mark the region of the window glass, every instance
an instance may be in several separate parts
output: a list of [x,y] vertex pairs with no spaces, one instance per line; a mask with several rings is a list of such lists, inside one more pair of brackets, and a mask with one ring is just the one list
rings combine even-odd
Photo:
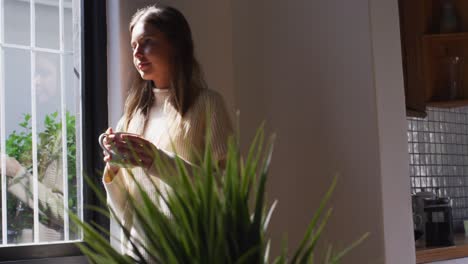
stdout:
[[46,1],[35,1],[35,29],[36,45],[41,48],[60,49],[60,33],[59,0],[48,0]]
[[4,6],[4,21],[1,23],[4,23],[4,41],[7,43],[21,45],[30,45],[30,4],[29,0],[22,1],[16,0],[3,0]]
[[[82,191],[81,144],[81,118],[80,43],[80,0],[34,0],[32,8],[30,0],[2,0],[0,4],[0,33],[0,59],[0,151],[4,157],[1,161],[1,182],[0,247],[18,244],[38,244],[42,243],[80,240],[80,233],[70,219],[70,213],[82,216],[81,195]],[[30,28],[30,21],[34,21],[34,27]]]

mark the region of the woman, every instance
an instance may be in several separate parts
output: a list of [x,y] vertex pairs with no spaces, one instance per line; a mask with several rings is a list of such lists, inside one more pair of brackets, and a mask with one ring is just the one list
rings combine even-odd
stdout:
[[[148,148],[156,151],[167,161],[174,161],[174,155],[177,155],[190,166],[198,163],[197,154],[202,153],[206,142],[206,129],[210,129],[210,140],[215,160],[222,165],[227,151],[227,139],[233,130],[222,98],[216,93],[207,89],[197,61],[194,56],[194,50],[190,28],[183,15],[177,10],[170,7],[150,6],[136,12],[130,23],[131,43],[134,65],[137,70],[134,83],[129,92],[123,115],[117,126],[117,131],[133,133],[140,136],[116,134],[109,127],[104,143],[105,148],[117,152],[120,157],[126,157],[122,165],[114,165],[112,156],[104,151],[106,166],[103,179],[108,197],[108,202],[137,243],[143,243],[144,239],[135,220],[133,212],[128,206],[128,194],[137,199],[141,199],[133,178],[141,185],[150,196],[153,202],[163,207],[159,197],[150,180],[167,195],[168,187],[158,174],[153,162],[155,158],[153,151],[147,152]],[[123,241],[123,249],[125,253],[132,254],[128,241]],[[133,150],[128,145],[141,146]]]

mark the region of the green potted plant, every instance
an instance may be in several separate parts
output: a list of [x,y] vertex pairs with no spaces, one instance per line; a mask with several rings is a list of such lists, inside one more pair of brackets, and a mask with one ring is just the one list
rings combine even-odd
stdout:
[[[165,200],[171,215],[164,214],[150,199],[139,185],[144,204],[136,204],[135,200],[130,197],[130,204],[133,208],[147,239],[143,247],[134,245],[135,256],[123,255],[113,248],[108,240],[102,236],[101,231],[110,235],[108,231],[98,225],[82,222],[75,216],[71,217],[83,228],[85,244],[77,244],[87,256],[91,263],[147,263],[148,259],[142,258],[143,252],[149,256],[149,262],[164,263],[269,263],[269,240],[266,234],[267,227],[275,206],[266,206],[265,187],[273,149],[272,141],[265,141],[264,130],[260,127],[245,158],[239,152],[238,143],[234,139],[230,139],[225,169],[221,171],[212,160],[212,155],[208,142],[201,167],[191,171],[193,177],[189,177],[187,169],[179,159],[176,168],[172,168],[156,157],[155,161],[161,174],[171,175],[169,185],[173,188],[171,193]],[[285,246],[281,255],[275,258],[271,263],[313,263],[317,244],[332,212],[331,208],[326,207],[336,185],[336,176],[313,217],[297,250],[292,253],[288,253]],[[369,234],[365,234],[342,251],[329,250],[323,254],[324,263],[338,263],[346,253],[366,238]],[[99,208],[92,208],[109,217],[116,214],[109,208],[110,212]],[[105,197],[96,187],[92,186],[101,200],[105,202]],[[117,220],[127,238],[130,232]]]

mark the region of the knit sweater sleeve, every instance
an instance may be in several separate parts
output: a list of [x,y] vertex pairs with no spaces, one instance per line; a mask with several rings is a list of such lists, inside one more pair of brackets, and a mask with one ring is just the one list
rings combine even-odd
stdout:
[[233,133],[233,129],[231,121],[223,99],[220,94],[213,92],[212,91],[212,95],[207,97],[207,108],[208,116],[210,119],[208,122],[210,141],[214,160],[218,162],[223,161],[226,157],[227,151],[228,139]]
[[[105,181],[106,176],[111,172],[105,168],[103,175],[103,184],[107,194],[107,202],[109,206],[113,209],[119,219],[123,219],[122,218],[124,214],[125,208],[128,202],[128,187],[126,183],[124,173],[124,169],[119,169],[110,182]],[[123,118],[121,118],[118,123],[116,127],[116,132],[119,132],[123,130]]]

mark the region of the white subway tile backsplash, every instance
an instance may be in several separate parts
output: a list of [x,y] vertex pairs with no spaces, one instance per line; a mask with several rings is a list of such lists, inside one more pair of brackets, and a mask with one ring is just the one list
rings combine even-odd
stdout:
[[459,228],[463,220],[468,218],[468,107],[453,109],[445,109],[429,108],[427,117],[425,119],[415,118],[407,118],[408,133],[407,131],[411,184],[412,192],[421,191],[421,188],[431,191],[437,192],[441,195],[448,196],[453,199],[453,209],[455,226]]

